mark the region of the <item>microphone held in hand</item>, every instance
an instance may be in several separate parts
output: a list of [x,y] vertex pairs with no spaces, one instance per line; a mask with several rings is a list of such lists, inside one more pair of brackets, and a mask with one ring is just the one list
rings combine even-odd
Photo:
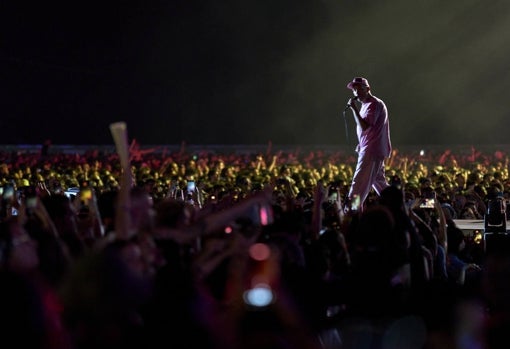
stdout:
[[349,103],[351,100],[354,101],[358,99],[358,96],[353,96],[355,97],[352,97],[347,104],[344,110],[344,112],[348,110],[351,106],[351,104]]

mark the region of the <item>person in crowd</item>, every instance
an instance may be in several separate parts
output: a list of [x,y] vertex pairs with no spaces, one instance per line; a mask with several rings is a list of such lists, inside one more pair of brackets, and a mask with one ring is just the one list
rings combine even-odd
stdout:
[[484,324],[485,343],[487,348],[503,349],[510,345],[510,339],[508,335],[510,328],[510,299],[508,295],[510,292],[510,253],[507,247],[487,254],[482,272],[481,283],[481,294],[482,298],[485,302],[484,307],[486,320]]
[[354,315],[385,318],[401,315],[405,308],[406,298],[410,284],[410,270],[408,252],[408,245],[406,238],[402,236],[402,231],[395,229],[395,220],[390,210],[382,205],[374,205],[361,214],[350,242],[352,261],[351,272],[348,286],[351,291],[350,307]]
[[[24,218],[22,214],[18,216],[12,216],[0,223],[0,275],[2,315],[0,320],[2,337],[10,342],[34,348],[44,348],[57,349],[72,348],[73,342],[62,315],[62,304],[58,291],[61,280],[52,280],[41,268],[41,262],[39,248],[37,240],[31,237],[24,226]],[[24,209],[23,203],[20,207],[21,213]]]
[[410,268],[407,282],[412,293],[419,293],[425,284],[431,280],[431,273],[429,259],[427,258],[429,254],[424,245],[424,240],[416,226],[415,221],[409,216],[409,211],[405,204],[403,190],[395,185],[391,185],[383,190],[381,194],[380,204],[388,208],[392,214],[395,224],[396,236],[400,243],[405,252],[405,256],[409,261]]
[[[458,332],[466,340],[479,337],[477,324],[464,321],[455,311],[476,312],[476,303],[459,299],[472,283],[448,283],[441,279],[447,270],[448,252],[456,252],[446,228],[453,229],[453,215],[440,217],[441,205],[419,208],[426,190],[436,188],[438,194],[447,194],[456,213],[475,197],[470,189],[484,201],[489,200],[495,184],[506,199],[510,188],[506,164],[490,156],[474,159],[449,152],[453,165],[435,166],[445,154],[428,153],[427,157],[394,152],[391,158],[392,172],[400,176],[400,187],[395,183],[366,198],[363,212],[347,212],[342,209],[343,200],[348,194],[359,158],[334,151],[260,153],[256,155],[176,151],[149,152],[137,155],[128,167],[120,168],[112,154],[96,152],[69,155],[52,152],[51,156],[0,153],[0,180],[3,191],[18,182],[17,196],[1,195],[1,230],[12,232],[0,239],[0,257],[6,272],[0,278],[18,288],[18,275],[36,285],[53,311],[50,323],[59,324],[64,332],[52,337],[62,344],[68,331],[73,343],[67,348],[157,346],[162,339],[173,338],[172,346],[212,348],[285,347],[316,348],[316,339],[341,338],[348,346],[349,329],[345,326],[350,314],[367,321],[386,315],[397,316],[407,312],[423,319],[428,333],[428,347],[434,347],[439,335],[450,342]],[[493,342],[507,329],[504,281],[494,281],[505,274],[499,256],[490,255],[481,266],[485,290],[468,289],[487,300],[487,340]],[[79,191],[85,182],[98,194],[97,223],[102,223],[103,229],[91,229],[86,220],[78,221],[81,209],[67,195],[72,191],[79,199]],[[270,284],[254,290],[273,297],[273,302],[264,307],[255,306],[244,298],[251,282],[257,283],[269,276]],[[22,199],[28,184],[46,186],[41,192],[39,212]],[[184,188],[190,177],[196,182],[197,198],[176,195],[177,188]],[[465,174],[470,185],[458,191],[454,181],[457,173]],[[24,314],[37,322],[42,310],[35,305]],[[377,328],[380,337],[392,328],[391,321],[382,321]],[[473,188],[474,172],[487,180],[476,182],[483,190]],[[270,252],[271,259],[260,260],[260,251]]]
[[145,328],[142,314],[145,304],[150,300],[152,281],[147,276],[140,246],[135,238],[130,239],[118,239],[111,241],[100,249],[87,254],[75,262],[67,278],[63,281],[59,292],[61,296],[63,309],[62,317],[68,330],[75,349],[86,348],[137,348],[145,344]]
[[464,256],[463,252],[466,247],[466,239],[463,231],[459,228],[455,226],[449,226],[447,233],[448,242],[447,265],[448,278],[450,282],[461,284],[476,282],[481,268],[479,265],[471,261],[466,260],[466,256]]
[[432,269],[430,270],[432,279],[443,282],[447,280],[446,264],[447,242],[447,222],[445,212],[442,207],[441,203],[437,200],[437,196],[435,191],[429,183],[421,188],[419,197],[415,199],[410,211],[412,217],[424,242],[424,246],[430,251],[432,259],[431,264]]

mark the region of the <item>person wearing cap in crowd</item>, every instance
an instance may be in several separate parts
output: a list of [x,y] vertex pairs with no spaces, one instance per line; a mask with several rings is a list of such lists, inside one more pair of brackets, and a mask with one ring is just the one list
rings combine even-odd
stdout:
[[[389,186],[388,182],[385,175],[384,160],[390,156],[392,149],[390,135],[390,128],[387,108],[384,102],[380,99],[372,95],[370,86],[368,80],[363,77],[355,77],[352,81],[348,83],[347,88],[352,90],[354,96],[350,98],[347,105],[352,111],[356,124],[358,143],[356,150],[358,157],[356,168],[352,180],[350,189],[348,195],[348,203],[352,202],[354,197],[359,196],[359,210],[363,211],[363,205],[372,187],[379,196],[383,189]],[[354,102],[356,101],[360,102],[360,107]]]

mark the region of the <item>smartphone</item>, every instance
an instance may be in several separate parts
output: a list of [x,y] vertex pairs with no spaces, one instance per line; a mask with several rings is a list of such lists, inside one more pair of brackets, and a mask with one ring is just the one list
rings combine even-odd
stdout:
[[483,240],[483,234],[481,230],[474,230],[473,233],[473,239],[474,243],[479,244],[481,244]]
[[188,181],[187,184],[187,192],[189,193],[193,193],[195,191],[196,187],[195,181]]
[[3,190],[2,197],[6,200],[10,200],[13,198],[14,194],[14,187],[11,185],[6,185]]
[[247,290],[243,292],[243,299],[246,304],[253,307],[258,308],[262,308],[270,305],[275,300],[275,296],[270,286],[266,284],[261,283],[252,288]]
[[425,208],[430,209],[435,207],[435,199],[433,198],[426,198],[422,200],[419,207],[421,208]]
[[356,194],[354,195],[353,195],[351,203],[351,210],[354,211],[359,211],[360,207],[360,196]]
[[269,205],[261,205],[259,209],[259,219],[260,225],[265,226],[272,224],[274,222],[273,211],[271,206]]
[[30,209],[32,209],[36,207],[37,201],[37,197],[33,196],[32,197],[28,197],[26,200],[26,207]]
[[70,187],[72,188],[67,188],[64,192],[63,190],[64,195],[65,195],[71,200],[72,200],[76,197],[80,190],[78,187]]
[[251,220],[254,225],[260,226],[264,226],[271,225],[274,221],[274,214],[272,208],[272,206],[266,204],[263,204],[259,205],[255,205],[252,209],[252,215]]
[[84,188],[82,188],[79,193],[80,200],[84,206],[85,205],[88,206],[90,201],[92,200],[92,191],[90,188],[86,187]]

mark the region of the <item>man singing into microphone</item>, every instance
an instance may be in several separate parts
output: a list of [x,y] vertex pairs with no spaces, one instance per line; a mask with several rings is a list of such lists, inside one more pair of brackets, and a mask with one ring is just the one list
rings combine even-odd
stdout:
[[[347,201],[349,206],[359,198],[359,211],[363,210],[364,203],[372,187],[379,196],[383,189],[389,186],[385,176],[384,160],[390,156],[392,150],[391,146],[389,122],[387,109],[385,103],[380,99],[372,95],[370,86],[366,78],[360,77],[355,77],[352,81],[348,83],[347,88],[352,90],[354,97],[350,98],[347,105],[352,111],[357,127],[357,132],[358,144],[356,148],[358,155],[357,165],[353,177]],[[357,99],[361,104],[360,108],[354,103]]]

